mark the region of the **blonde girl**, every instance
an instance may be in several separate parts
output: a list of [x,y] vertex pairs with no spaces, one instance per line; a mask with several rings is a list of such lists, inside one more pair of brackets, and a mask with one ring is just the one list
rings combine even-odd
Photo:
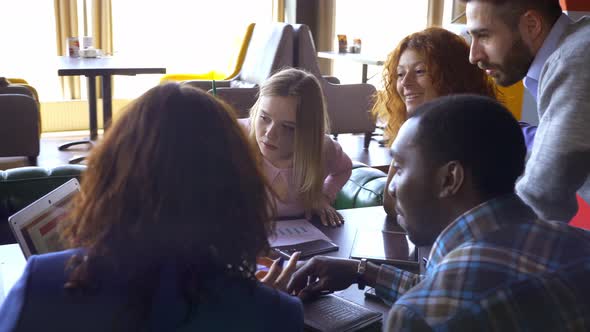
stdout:
[[259,98],[251,110],[249,120],[242,122],[248,127],[250,139],[255,142],[262,157],[263,171],[273,190],[278,217],[287,217],[305,215],[308,219],[317,214],[323,224],[335,226],[340,225],[343,221],[342,217],[332,206],[337,194],[350,177],[352,166],[351,160],[342,150],[339,144],[326,135],[329,122],[324,98],[321,86],[317,78],[312,74],[299,69],[289,68],[280,71],[271,76],[260,88]]

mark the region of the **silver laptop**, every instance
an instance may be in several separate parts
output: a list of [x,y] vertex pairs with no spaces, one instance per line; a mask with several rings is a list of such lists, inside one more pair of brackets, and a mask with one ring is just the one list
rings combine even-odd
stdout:
[[60,242],[57,225],[68,216],[68,211],[71,200],[79,191],[79,183],[76,179],[72,179],[62,185],[8,218],[9,225],[26,258],[35,254],[41,254],[49,252],[59,251],[64,248]]

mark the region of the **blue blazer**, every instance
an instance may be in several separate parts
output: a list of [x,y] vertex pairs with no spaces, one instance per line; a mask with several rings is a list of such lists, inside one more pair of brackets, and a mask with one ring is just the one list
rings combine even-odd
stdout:
[[[0,332],[25,331],[91,331],[136,330],[137,321],[129,316],[129,299],[124,283],[114,281],[116,276],[107,276],[96,294],[90,295],[80,295],[64,291],[64,284],[67,279],[65,264],[72,255],[81,252],[80,248],[60,252],[30,257],[23,275],[10,292],[0,308]],[[150,314],[144,325],[151,331],[303,331],[303,312],[301,302],[296,298],[258,283],[253,287],[244,282],[232,280],[221,277],[206,288],[213,290],[212,294],[191,309],[177,288],[176,273],[172,268],[163,268],[160,277],[161,283],[154,291],[152,303],[148,307]]]

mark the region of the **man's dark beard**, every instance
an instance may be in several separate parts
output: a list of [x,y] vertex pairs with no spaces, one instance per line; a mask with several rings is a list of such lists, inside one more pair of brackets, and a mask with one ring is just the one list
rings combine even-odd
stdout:
[[534,56],[525,44],[521,36],[519,35],[512,45],[510,49],[507,53],[506,57],[502,64],[478,63],[479,67],[483,69],[495,69],[497,74],[497,75],[493,77],[497,84],[504,86],[509,86],[519,81],[525,77],[534,58]]

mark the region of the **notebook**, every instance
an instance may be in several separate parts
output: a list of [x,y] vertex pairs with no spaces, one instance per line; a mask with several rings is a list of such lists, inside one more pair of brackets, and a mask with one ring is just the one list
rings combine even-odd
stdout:
[[288,259],[294,252],[301,252],[300,259],[306,259],[312,256],[333,251],[337,251],[339,247],[328,238],[323,232],[308,221],[304,219],[293,219],[289,220],[280,220],[275,223],[275,233],[269,237],[269,242],[272,249],[282,256]]
[[34,254],[41,254],[49,252],[59,251],[63,249],[57,230],[57,224],[67,217],[69,207],[71,200],[79,190],[79,182],[75,179],[70,180],[8,218],[9,225],[26,258]]
[[309,302],[304,302],[304,322],[306,330],[326,332],[337,331],[339,332],[356,331],[377,323],[382,321],[382,314],[335,295],[326,295]]
[[410,265],[419,265],[416,256],[414,244],[408,239],[405,233],[380,230],[357,230],[350,257],[354,259],[366,258],[368,260],[378,264],[384,264],[397,265],[401,264]]
[[277,253],[287,259],[289,259],[294,252],[300,252],[299,259],[306,259],[316,255],[322,254],[334,251],[338,251],[339,248],[338,245],[330,241],[322,239],[286,246],[274,247],[273,248]]

